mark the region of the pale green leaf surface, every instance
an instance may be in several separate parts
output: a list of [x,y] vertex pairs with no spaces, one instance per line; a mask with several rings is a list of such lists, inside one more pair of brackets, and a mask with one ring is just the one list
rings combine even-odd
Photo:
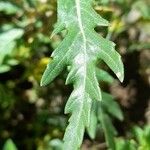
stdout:
[[9,2],[5,2],[3,1],[1,2],[0,3],[0,12],[3,12],[9,15],[14,14],[22,11],[20,10],[22,9],[20,9],[15,5]]
[[96,64],[99,58],[101,59],[111,68],[121,81],[123,80],[123,65],[119,55],[114,49],[114,44],[96,33],[94,29],[97,25],[106,26],[108,25],[108,21],[99,16],[93,9],[91,4],[92,0],[58,0],[58,21],[53,33],[54,34],[58,33],[65,28],[67,30],[67,34],[62,42],[55,50],[52,54],[53,60],[48,64],[41,81],[41,85],[46,85],[51,82],[54,78],[60,74],[60,72],[69,66],[69,73],[65,84],[73,83],[74,89],[66,105],[65,109],[65,113],[70,113],[72,114],[69,120],[69,124],[66,130],[64,137],[64,150],[68,149],[71,150],[76,150],[80,148],[82,142],[85,129],[89,127],[91,111],[92,104],[92,100],[96,100],[100,101],[102,99],[98,81],[96,74]]
[[94,139],[96,135],[98,121],[97,114],[97,110],[98,104],[97,106],[97,101],[93,101],[91,110],[90,121],[89,125],[87,129],[87,131],[91,139]]
[[4,32],[0,34],[0,64],[2,63],[5,56],[11,53],[16,44],[15,40],[19,39],[23,34],[24,31],[21,29],[13,28],[15,29],[12,29],[8,31]]
[[11,69],[10,66],[6,65],[0,65],[0,73],[3,73],[9,71]]
[[13,141],[10,139],[8,139],[5,143],[3,149],[4,150],[17,150],[17,148]]

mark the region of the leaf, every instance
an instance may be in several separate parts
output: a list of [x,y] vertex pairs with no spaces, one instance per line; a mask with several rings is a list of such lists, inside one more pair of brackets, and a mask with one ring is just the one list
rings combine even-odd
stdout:
[[132,141],[121,139],[116,139],[116,150],[137,150],[137,148],[134,141],[130,140]]
[[93,101],[92,106],[90,117],[90,121],[89,125],[87,129],[89,135],[91,139],[94,139],[96,135],[97,126],[98,122],[97,113],[97,101]]
[[0,73],[3,73],[9,71],[11,69],[10,66],[6,65],[1,65],[0,68]]
[[98,106],[98,119],[99,121],[102,125],[103,130],[104,130],[107,146],[112,150],[116,150],[115,143],[114,135],[115,137],[117,134],[117,132],[113,125],[109,115],[108,114],[108,113],[113,116],[120,120],[123,120],[123,115],[118,104],[116,103],[111,95],[104,92],[102,92],[102,102],[97,104]]
[[[102,103],[101,103],[97,101],[93,101],[92,104],[92,108],[90,118],[90,124],[88,128],[87,129],[88,133],[92,140],[93,139],[94,139],[96,135],[97,125],[99,123],[101,123],[105,132],[106,139],[108,139],[107,141],[107,145],[111,147],[112,147],[112,144],[114,148],[115,142],[113,136],[117,134],[117,133],[111,122],[111,120],[109,116],[107,115],[113,115],[111,116],[115,117],[120,120],[123,120],[123,115],[121,110],[120,109],[119,105],[116,103],[111,95],[104,92],[102,92]],[[108,130],[108,126],[109,124],[109,128]]]
[[102,92],[102,95],[103,103],[102,103],[107,112],[111,115],[122,121],[123,119],[123,115],[121,110],[119,106],[115,101],[111,95],[104,92]]
[[150,9],[149,11],[150,3],[148,1],[146,2],[147,1],[137,0],[133,5],[132,7],[138,11],[139,13],[140,11],[141,17],[143,17],[145,19],[150,19]]
[[16,44],[16,41],[14,41],[18,39],[23,35],[24,31],[21,29],[16,29],[18,28],[14,29],[16,28],[12,29],[3,33],[0,34],[0,64],[2,63],[4,58],[5,58],[5,56],[11,53]]
[[8,15],[14,14],[22,11],[20,10],[22,9],[20,9],[15,5],[9,2],[0,2],[0,12],[3,12]]
[[109,83],[113,83],[114,79],[110,74],[105,71],[101,69],[97,68],[96,70],[96,74],[99,81],[104,81]]
[[4,150],[17,150],[17,148],[11,139],[8,139],[5,143],[3,149]]
[[[106,113],[110,113],[108,114],[111,115],[122,121],[123,119],[123,115],[121,110],[118,104],[114,100],[113,96],[111,96],[111,95],[104,92],[102,92],[102,105],[97,101],[93,101],[92,104],[92,108],[90,118],[90,124],[88,128],[87,127],[87,131],[91,139],[94,139],[96,135],[97,128],[97,124],[102,122],[104,122],[100,120],[104,118],[97,119],[99,118],[99,114],[97,114],[97,111],[101,111],[98,109],[102,109],[106,110],[101,112],[107,115],[109,115]],[[113,81],[113,77],[103,70],[97,68],[96,72],[98,80],[100,81],[104,81],[110,83],[114,82]],[[116,141],[112,140],[113,145],[116,143],[114,142]]]
[[[88,133],[92,140],[93,139],[94,139],[96,135],[97,125],[99,123],[106,122],[104,117],[99,117],[100,114],[100,110],[102,114],[103,112],[103,116],[105,116],[106,114],[107,118],[109,114],[110,115],[117,118],[118,119],[122,121],[123,119],[123,115],[121,110],[118,104],[116,103],[111,95],[104,92],[102,92],[102,105],[101,103],[97,101],[93,101],[92,104],[92,108],[90,118],[90,124],[88,128],[87,129]],[[113,129],[114,130],[115,130],[113,126],[112,125],[112,123],[110,123],[112,127]],[[101,109],[105,110],[103,111],[101,111]],[[97,110],[99,113],[99,114],[97,114]],[[114,143],[114,140],[111,142]],[[111,122],[110,118],[109,121],[110,122]],[[105,120],[102,120],[103,119]]]
[[149,143],[150,135],[150,126],[145,126],[144,129],[141,128],[137,126],[136,125],[133,129],[133,133],[137,140],[141,148],[142,147],[144,149],[150,149],[150,141]]
[[62,70],[69,67],[69,73],[65,84],[73,84],[74,89],[66,105],[65,109],[65,113],[69,113],[72,114],[69,120],[69,124],[66,130],[64,137],[64,150],[68,149],[71,150],[76,150],[80,148],[82,142],[85,129],[89,127],[91,111],[92,103],[93,100],[101,101],[101,92],[96,74],[97,64],[98,60],[101,59],[109,66],[121,81],[123,81],[123,65],[120,56],[114,49],[115,44],[105,39],[100,35],[95,32],[94,28],[99,25],[100,26],[108,26],[108,22],[97,14],[91,6],[92,0],[58,0],[58,21],[53,32],[52,36],[60,32],[64,29],[67,29],[67,34],[64,39],[52,54],[53,60],[48,64],[46,69],[41,80],[41,85],[46,85],[53,80],[60,74]]
[[133,132],[136,137],[136,138],[140,144],[143,143],[144,140],[143,135],[143,131],[140,127],[136,126],[133,128]]
[[150,126],[148,124],[146,127],[145,125],[144,132],[145,140],[147,144],[147,147],[150,148],[150,140],[149,142],[150,136]]
[[110,146],[108,147],[112,150],[116,150],[115,147],[114,137],[117,133],[114,127],[113,126],[111,121],[109,117],[104,111],[102,107],[101,108],[100,110],[99,108],[99,114],[98,112],[99,116],[99,121],[101,122],[103,130],[104,130],[106,140],[107,146]]
[[50,147],[49,145],[50,148],[45,150],[51,150],[51,148],[54,150],[62,150],[62,146],[63,144],[61,140],[59,139],[52,139],[49,143]]

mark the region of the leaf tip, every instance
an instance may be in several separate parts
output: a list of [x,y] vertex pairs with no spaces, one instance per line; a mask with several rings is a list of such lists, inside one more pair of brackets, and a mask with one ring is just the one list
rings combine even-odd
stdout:
[[40,86],[45,86],[45,85],[42,79],[41,78]]
[[123,72],[118,72],[116,75],[120,81],[121,82],[125,81],[124,80],[124,72],[122,71]]
[[65,24],[63,23],[56,23],[55,27],[50,37],[50,39],[52,39],[54,35],[58,34],[60,32],[65,28]]
[[45,78],[44,73],[43,75],[40,82],[40,86],[46,86],[48,83],[46,79],[45,81]]

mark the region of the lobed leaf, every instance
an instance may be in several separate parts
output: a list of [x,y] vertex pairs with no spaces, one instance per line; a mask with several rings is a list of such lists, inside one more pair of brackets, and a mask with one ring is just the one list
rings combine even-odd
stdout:
[[[64,150],[68,149],[71,150],[76,150],[80,148],[83,138],[85,128],[89,128],[91,119],[90,115],[91,115],[92,102],[95,100],[100,101],[102,100],[101,91],[99,87],[98,79],[96,73],[97,67],[96,65],[99,59],[102,59],[114,72],[121,81],[123,80],[123,65],[119,55],[114,49],[115,45],[111,42],[105,39],[99,35],[95,32],[94,28],[99,25],[104,26],[108,26],[108,22],[97,14],[92,7],[92,0],[58,0],[58,21],[53,32],[52,36],[60,32],[64,29],[68,30],[67,31],[67,35],[62,42],[55,50],[52,54],[53,59],[51,63],[48,64],[46,69],[41,80],[41,85],[46,85],[52,81],[55,77],[59,75],[62,70],[69,67],[69,73],[65,84],[73,84],[74,89],[66,105],[65,109],[65,113],[71,113],[71,116],[69,120],[69,124],[66,130],[64,137]],[[108,126],[109,120],[107,116],[102,118],[103,124]],[[107,142],[111,145],[112,146],[111,142]],[[94,136],[93,132],[91,135]]]

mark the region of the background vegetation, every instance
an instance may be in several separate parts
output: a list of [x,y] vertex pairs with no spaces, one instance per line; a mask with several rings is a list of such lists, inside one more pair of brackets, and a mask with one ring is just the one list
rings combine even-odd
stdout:
[[[64,105],[73,87],[64,85],[66,73],[62,73],[53,83],[46,87],[40,87],[39,83],[42,75],[47,63],[52,60],[49,57],[53,50],[63,38],[64,34],[56,35],[50,41],[50,35],[53,29],[54,24],[56,21],[56,11],[57,5],[56,0],[0,0],[0,149],[9,150],[16,150],[17,148],[23,150],[52,150],[59,149],[63,135],[67,122],[68,116],[64,115]],[[118,136],[116,142],[116,150],[122,150],[133,149],[150,150],[150,74],[150,4],[148,0],[95,0],[93,6],[97,12],[101,14],[105,18],[110,21],[109,29],[102,27],[94,29],[99,33],[115,42],[117,49],[122,56],[125,67],[125,81],[121,84],[116,80],[110,85],[104,82],[101,83],[101,87],[107,92],[110,92],[122,108],[125,120],[121,122],[114,119],[113,122],[118,132]],[[91,140],[87,134],[85,134],[82,150],[102,150],[106,147],[102,131],[98,127],[98,131],[95,140]],[[115,78],[114,74],[103,63],[102,67],[109,72]]]

